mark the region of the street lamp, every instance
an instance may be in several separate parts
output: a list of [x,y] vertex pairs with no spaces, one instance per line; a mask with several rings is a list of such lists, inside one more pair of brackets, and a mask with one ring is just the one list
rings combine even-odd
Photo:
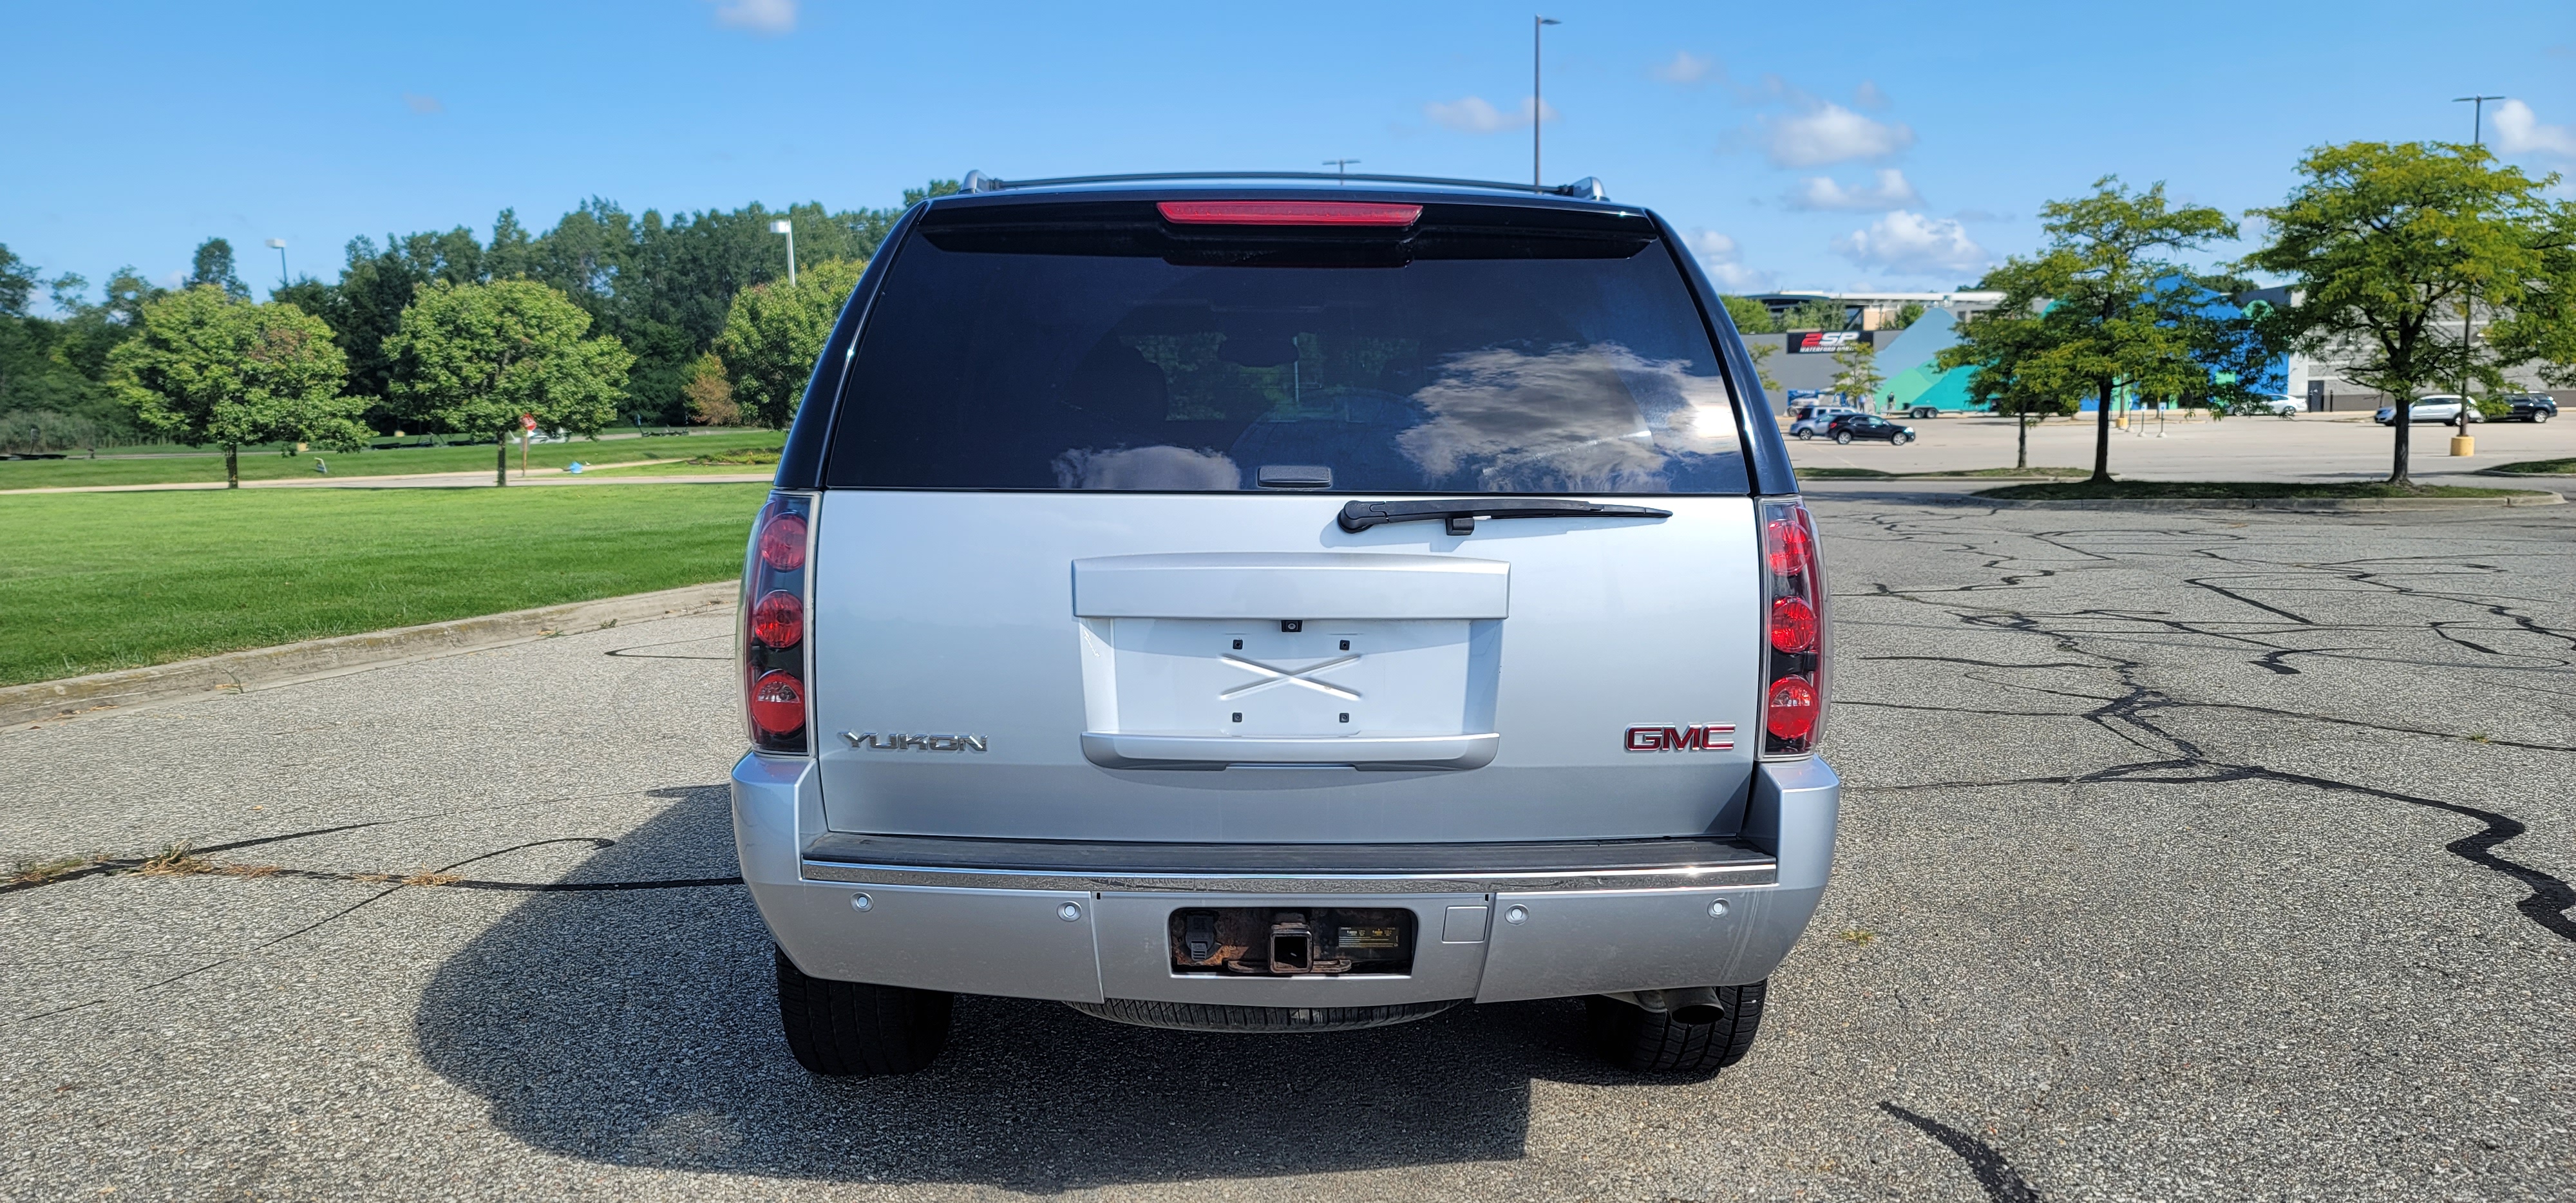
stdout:
[[1533,137],[1533,188],[1542,188],[1540,127],[1543,123],[1543,106],[1541,88],[1541,32],[1545,26],[1562,24],[1557,20],[1534,15],[1533,36],[1533,86],[1532,109]]
[[[2462,407],[2459,432],[2466,436],[2467,408],[2469,404],[2469,380],[2470,346],[2473,334],[2474,284],[2465,292],[2466,300],[2463,311],[2462,373],[2460,391]],[[2483,101],[2490,99],[2504,99],[2499,96],[2477,94],[2469,97],[2455,98],[2453,103],[2473,103],[2473,145],[2482,149],[2482,119]]]
[[288,282],[285,249],[287,245],[284,240],[276,238],[270,238],[266,240],[266,245],[277,250],[280,257],[281,282],[280,289],[284,288]]
[[772,222],[769,228],[772,233],[784,235],[787,239],[788,281],[792,288],[797,282],[796,261],[793,243],[793,228],[790,220],[780,219]]

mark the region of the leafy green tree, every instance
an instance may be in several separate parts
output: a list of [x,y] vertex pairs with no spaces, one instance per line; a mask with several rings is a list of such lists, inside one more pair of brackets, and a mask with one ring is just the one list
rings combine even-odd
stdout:
[[2042,322],[2014,320],[1997,310],[1959,325],[1959,342],[1939,354],[1935,363],[1944,372],[1974,364],[1966,387],[1976,402],[2017,420],[2016,470],[2028,469],[2027,437],[2032,423],[2052,415],[2073,415],[2090,382],[2073,370],[2076,360],[2073,349],[2058,344]]
[[454,432],[493,435],[500,442],[497,483],[507,484],[507,433],[520,425],[521,414],[532,415],[541,427],[593,435],[615,419],[635,357],[613,337],[587,337],[592,318],[559,292],[535,281],[520,279],[481,284],[433,283],[420,288],[384,347],[392,362],[391,393],[400,415]]
[[220,237],[211,237],[197,247],[194,253],[192,271],[181,286],[191,289],[201,286],[216,286],[225,296],[238,300],[246,300],[251,293],[235,273],[234,252],[228,241]]
[[1920,320],[1928,310],[1922,302],[1906,302],[1891,315],[1884,319],[1880,328],[1890,330],[1903,330]]
[[1781,314],[1777,321],[1780,330],[1841,330],[1851,326],[1851,315],[1847,306],[1840,301],[1819,298],[1803,302]]
[[0,244],[0,317],[22,317],[38,283],[38,275],[34,268],[8,249],[5,244]]
[[2080,382],[2097,400],[2097,438],[2091,483],[2108,485],[2111,414],[2118,390],[2125,386],[2146,397],[2194,396],[2224,400],[2249,395],[2259,370],[2234,373],[2226,383],[2215,378],[2245,365],[2244,349],[2263,345],[2250,318],[2218,316],[2226,296],[2244,290],[2245,281],[2195,271],[2174,257],[2237,235],[2237,226],[2216,208],[2168,205],[2162,183],[2134,192],[2108,175],[2095,183],[2092,195],[2043,205],[2043,228],[2049,241],[2037,258],[2016,257],[1988,273],[1979,286],[2005,293],[2000,307],[1977,320],[1989,338],[2009,339],[2022,356],[2044,356],[2055,381]]
[[109,353],[110,383],[143,422],[193,445],[216,444],[225,449],[227,487],[238,488],[238,448],[243,444],[287,439],[349,449],[363,445],[367,431],[355,420],[365,402],[341,394],[347,364],[324,323],[287,304],[255,305],[228,297],[220,286],[208,282],[145,303],[138,334]]
[[721,359],[714,352],[707,352],[693,364],[690,378],[684,389],[690,419],[693,423],[722,426],[737,425],[740,420],[740,407],[733,401],[733,387]]
[[[2293,301],[2270,318],[2280,335],[2308,352],[2340,359],[2343,376],[2387,395],[2395,410],[2392,484],[2409,485],[2410,408],[2420,391],[2475,381],[2500,390],[2505,367],[2547,356],[2553,347],[2576,350],[2576,251],[2576,205],[2544,196],[2560,177],[2532,178],[2472,145],[2356,142],[2314,149],[2299,163],[2300,180],[2282,205],[2252,211],[2269,225],[2266,245],[2245,258],[2247,266],[2294,280]],[[2485,340],[2469,337],[2464,324],[2474,304],[2499,315]]]
[[1831,387],[1846,399],[1859,398],[1865,404],[1873,403],[1884,376],[1875,361],[1875,347],[1856,338],[1833,351],[1832,359],[1837,368]]
[[743,419],[757,425],[783,429],[792,422],[817,359],[840,310],[867,265],[858,260],[834,260],[804,270],[793,287],[777,280],[737,292],[714,352],[725,365],[733,387],[732,399]]
[[1778,393],[1783,387],[1771,373],[1770,359],[1782,350],[1781,343],[1766,340],[1746,344],[1746,349],[1755,366],[1758,378],[1766,393]]
[[1721,295],[1720,300],[1739,333],[1746,335],[1776,333],[1781,330],[1767,306],[1749,298],[1735,295]]

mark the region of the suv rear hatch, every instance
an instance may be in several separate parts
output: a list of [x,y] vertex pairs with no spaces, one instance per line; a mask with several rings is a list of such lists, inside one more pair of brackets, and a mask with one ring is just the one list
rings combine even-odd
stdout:
[[813,534],[812,705],[826,819],[833,831],[1054,840],[1311,843],[1553,840],[1732,833],[1758,750],[1764,586],[1739,404],[1674,250],[1646,215],[1598,207],[1303,195],[1254,201],[1012,196],[934,202],[896,246],[839,383]]

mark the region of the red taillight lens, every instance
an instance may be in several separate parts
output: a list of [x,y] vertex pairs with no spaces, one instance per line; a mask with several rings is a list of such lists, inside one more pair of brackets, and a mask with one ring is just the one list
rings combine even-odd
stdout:
[[771,569],[782,572],[794,572],[802,569],[806,561],[807,525],[803,517],[790,513],[781,513],[774,516],[762,527],[758,539],[758,554],[761,562]]
[[1779,758],[1810,755],[1819,735],[1827,697],[1829,628],[1821,559],[1812,518],[1798,499],[1788,498],[1759,503],[1766,594],[1763,707],[1763,756]]
[[1804,744],[1813,734],[1820,707],[1816,688],[1806,678],[1793,676],[1779,679],[1771,683],[1766,699],[1765,731],[1776,739]]
[[1422,205],[1372,202],[1227,200],[1223,201],[1163,201],[1156,206],[1166,220],[1180,224],[1213,224],[1220,225],[1404,227],[1415,223],[1422,211]]
[[805,724],[805,699],[802,685],[795,676],[784,671],[771,671],[758,678],[751,689],[748,709],[753,726],[764,735],[785,736],[800,730]]
[[1815,651],[1819,629],[1818,619],[1812,606],[1801,597],[1780,597],[1772,601],[1769,643],[1775,650],[1788,653],[1805,653]]
[[804,618],[802,604],[794,595],[782,590],[774,590],[761,597],[754,607],[751,618],[752,637],[767,647],[781,649],[792,647],[802,639]]
[[1796,518],[1774,517],[1766,523],[1765,540],[1767,567],[1772,574],[1784,577],[1800,575],[1815,558],[1815,549],[1811,532],[1804,521],[1802,508]]

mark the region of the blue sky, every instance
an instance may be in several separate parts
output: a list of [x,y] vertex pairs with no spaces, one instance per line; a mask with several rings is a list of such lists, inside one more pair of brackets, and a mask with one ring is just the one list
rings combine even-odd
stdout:
[[[335,274],[351,236],[489,223],[504,205],[538,227],[593,194],[663,212],[815,200],[835,208],[892,204],[903,187],[979,167],[1001,177],[1223,167],[1306,169],[1345,155],[1366,171],[1527,179],[1530,10],[1471,4],[1204,4],[1169,6],[753,0],[484,3],[18,3],[0,11],[0,36],[18,69],[0,155],[0,240],[45,271],[101,278],[123,263],[170,280],[204,236],[229,237],[254,288],[275,282],[274,236],[297,273]],[[2512,98],[2488,109],[2488,143],[2533,170],[2576,170],[2576,4],[2229,4],[1577,5],[1548,9],[1547,178],[1602,177],[1613,197],[1657,207],[1691,235],[1718,278],[1733,287],[1952,288],[2037,241],[2036,207],[2110,172],[2234,211],[2280,199],[2301,149],[2335,140],[2465,138],[2472,91]]]

